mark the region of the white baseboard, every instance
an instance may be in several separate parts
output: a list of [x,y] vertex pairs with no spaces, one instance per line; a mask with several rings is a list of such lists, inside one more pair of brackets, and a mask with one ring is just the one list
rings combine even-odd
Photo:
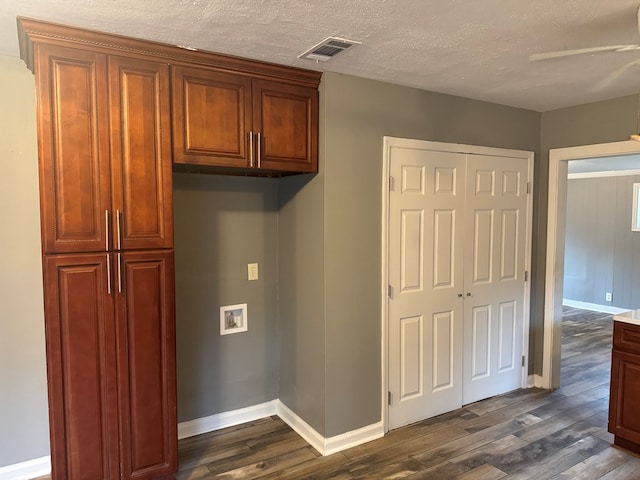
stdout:
[[[262,404],[179,423],[178,428],[178,438],[181,439],[244,423],[273,415],[277,415],[323,456],[329,455],[367,442],[384,436],[383,421],[370,425],[329,438],[325,438],[288,407],[278,399]],[[1,476],[0,480],[4,480]]]
[[615,314],[624,313],[630,310],[607,305],[602,305],[579,301],[567,299],[563,299],[563,305],[566,306],[588,310],[606,313]]
[[543,377],[539,375],[535,374],[531,375],[529,375],[527,381],[527,385],[530,389],[532,387],[541,388],[545,388],[544,386]]
[[277,415],[297,433],[323,456],[325,455],[325,438],[282,402],[278,399],[277,411]]
[[244,423],[271,416],[277,414],[277,408],[278,400],[273,400],[261,404],[209,416],[184,422],[178,423],[178,439],[181,439]]
[[384,425],[382,421],[363,427],[359,429],[347,432],[336,436],[330,437],[325,440],[325,450],[323,455],[330,455],[355,446],[380,438],[384,436]]
[[51,473],[51,460],[50,456],[48,456],[10,465],[4,467],[0,467],[0,480],[26,480],[49,474]]

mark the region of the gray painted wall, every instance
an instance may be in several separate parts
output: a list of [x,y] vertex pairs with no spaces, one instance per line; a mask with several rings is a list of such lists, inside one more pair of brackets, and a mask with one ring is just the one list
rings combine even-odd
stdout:
[[539,113],[441,94],[432,93],[334,73],[324,73],[324,118],[321,125],[325,138],[321,164],[324,168],[324,255],[326,338],[326,425],[325,436],[329,437],[380,421],[381,407],[381,317],[381,237],[382,141],[384,135],[457,143],[537,151],[540,135],[540,117]]
[[325,82],[323,78],[320,85],[319,132],[319,172],[315,175],[299,175],[278,179],[279,231],[278,260],[279,270],[279,320],[278,329],[280,337],[279,382],[279,399],[319,433],[325,435],[326,382],[325,377],[327,342],[325,323],[326,302],[325,249],[325,167],[323,158],[326,147],[325,114],[326,106]]
[[[567,187],[567,209],[565,255],[564,298],[603,305],[610,305],[622,308],[636,309],[640,307],[640,238],[640,232],[632,232],[631,227],[633,184],[640,182],[640,176],[621,176],[569,180]],[[606,301],[605,292],[613,292],[613,301]]]
[[2,135],[0,142],[0,217],[2,221],[0,234],[0,467],[49,455],[47,396],[46,382],[43,303],[37,162],[34,77],[19,59],[0,56],[0,131]]
[[[278,370],[277,307],[278,293],[277,236],[277,183],[271,179],[175,173],[174,178],[175,259],[176,269],[176,324],[177,348],[178,416],[180,422],[262,403],[278,397]],[[219,310],[221,306],[248,303],[248,331],[220,336]],[[259,263],[259,281],[247,281],[247,263]]]

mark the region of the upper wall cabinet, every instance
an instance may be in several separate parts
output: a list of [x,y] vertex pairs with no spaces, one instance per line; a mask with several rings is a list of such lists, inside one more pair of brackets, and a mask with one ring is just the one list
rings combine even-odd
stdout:
[[43,249],[45,253],[55,253],[144,248],[167,248],[173,246],[170,139],[169,80],[168,65],[156,62],[110,55],[97,52],[60,46],[38,44],[35,49],[36,77],[39,93],[39,151]]
[[231,74],[211,69],[174,66],[172,70],[173,76],[173,141],[174,160],[176,164],[231,168],[247,174],[276,174],[317,172],[318,116],[318,87],[264,79],[240,73]]

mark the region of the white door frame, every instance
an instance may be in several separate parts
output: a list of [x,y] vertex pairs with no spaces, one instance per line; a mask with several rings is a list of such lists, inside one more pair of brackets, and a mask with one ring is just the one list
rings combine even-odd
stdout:
[[[382,249],[381,282],[381,376],[381,415],[385,434],[388,430],[388,398],[389,386],[388,363],[388,309],[389,305],[388,288],[389,284],[388,271],[389,193],[391,148],[395,146],[412,147],[447,152],[505,157],[526,159],[528,163],[528,181],[533,186],[534,160],[534,152],[527,151],[438,142],[383,136],[382,201],[382,232],[381,245]],[[530,297],[530,274],[525,291],[522,348],[525,361],[522,370],[522,388],[527,387],[528,379],[529,349]],[[533,187],[531,187],[531,191],[527,198],[526,237],[525,251],[525,270],[530,273],[531,258]]]
[[567,172],[569,160],[584,160],[617,155],[640,154],[640,142],[634,141],[617,142],[555,149],[549,150],[549,169],[546,270],[545,276],[543,341],[543,359],[542,388],[555,389],[560,386],[563,281],[564,273],[564,257],[567,192]]

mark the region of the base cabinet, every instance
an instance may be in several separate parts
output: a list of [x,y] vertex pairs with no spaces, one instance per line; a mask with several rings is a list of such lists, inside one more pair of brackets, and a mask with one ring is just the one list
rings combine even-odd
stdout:
[[638,415],[638,405],[640,405],[640,326],[621,322],[615,321],[613,343],[610,396],[609,422],[608,429],[615,437],[614,443],[619,446],[640,453],[640,415]]
[[52,255],[45,258],[45,298],[53,479],[89,478],[94,479],[151,479],[174,472],[177,468],[175,388],[175,346],[173,284],[173,250],[138,252]]

